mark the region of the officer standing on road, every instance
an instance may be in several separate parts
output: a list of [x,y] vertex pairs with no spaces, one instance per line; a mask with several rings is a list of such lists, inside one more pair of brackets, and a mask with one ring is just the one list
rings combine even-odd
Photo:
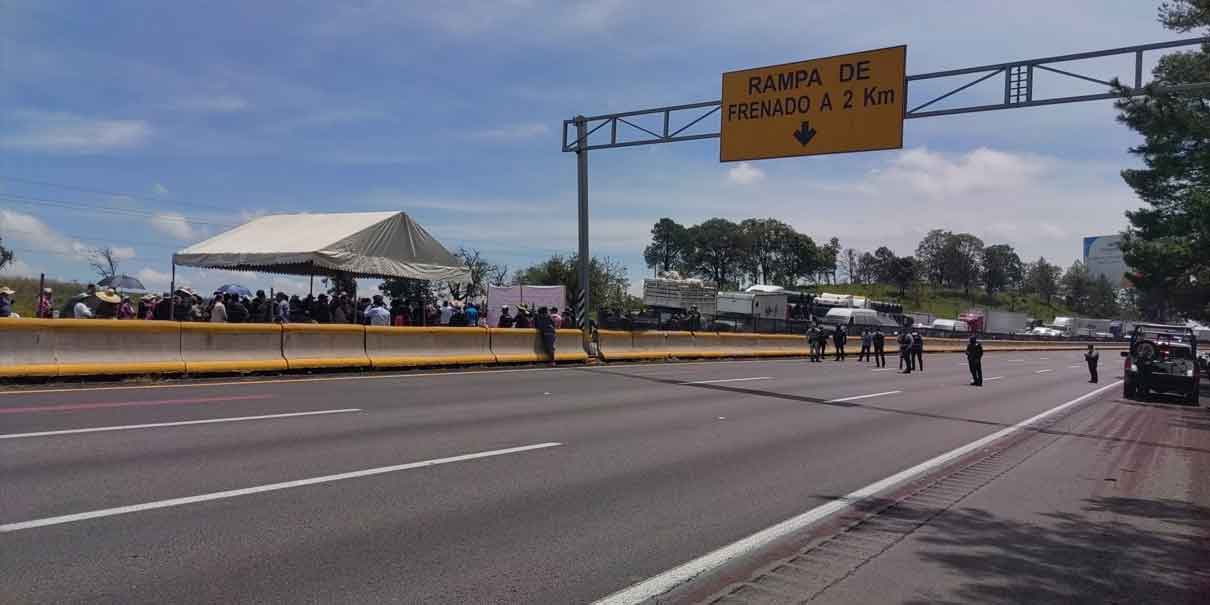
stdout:
[[847,337],[843,326],[838,325],[833,335],[834,345],[836,349],[835,357],[835,361],[845,361],[845,348]]
[[969,369],[972,377],[971,386],[983,386],[983,374],[981,365],[981,361],[983,354],[983,348],[982,344],[978,342],[976,336],[971,336],[966,351]]
[[864,361],[868,363],[871,355],[872,335],[868,329],[863,329],[861,336],[861,347],[859,355],[859,361]]
[[901,332],[898,339],[901,367],[903,368],[902,373],[907,374],[911,374],[913,367],[913,363],[911,351],[912,341],[912,337],[905,331]]
[[1084,357],[1087,363],[1090,374],[1090,383],[1098,383],[1098,371],[1099,353],[1094,350],[1094,345],[1090,344]]
[[923,337],[917,331],[913,330],[911,334],[911,354],[912,364],[915,369],[922,372],[924,370],[923,357],[923,348],[924,344]]
[[807,330],[805,336],[809,351],[809,358],[810,362],[816,362],[818,361],[816,353],[817,349],[816,343],[818,334],[818,328],[812,324]]
[[876,367],[881,368],[885,368],[886,364],[885,347],[885,336],[880,327],[875,330],[873,336],[874,356],[876,363]]

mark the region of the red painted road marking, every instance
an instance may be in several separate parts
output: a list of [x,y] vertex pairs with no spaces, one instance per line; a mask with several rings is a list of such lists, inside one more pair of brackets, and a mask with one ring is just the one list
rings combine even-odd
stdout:
[[247,395],[245,396],[235,396],[141,401],[107,402],[54,405],[12,408],[0,408],[0,414],[27,413],[58,411],[70,411],[107,408],[145,406],[209,403],[273,399],[277,395]]

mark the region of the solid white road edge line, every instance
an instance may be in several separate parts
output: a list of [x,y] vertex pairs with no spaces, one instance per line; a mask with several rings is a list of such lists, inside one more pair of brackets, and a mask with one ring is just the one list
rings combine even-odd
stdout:
[[987,378],[986,377],[985,382],[990,381],[1000,380],[1004,378],[1004,376],[997,376],[995,377]]
[[560,442],[548,442],[537,444],[486,451],[396,465],[263,485],[138,504],[0,525],[0,534],[34,528],[171,507],[274,491],[408,470],[561,446]]
[[129,430],[151,428],[172,427],[245,421],[301,417],[356,412],[363,411],[359,408],[327,410],[292,413],[285,413],[254,416],[232,417],[198,420],[111,426],[10,434],[0,434],[0,440],[9,439],[52,436],[88,433]]
[[1006,361],[1010,362],[1025,362],[1025,360],[1023,359],[1011,359]]
[[763,376],[765,377],[755,377],[741,378],[727,379],[709,380],[685,382],[681,383],[685,385],[708,384],[734,382],[751,381],[772,379],[774,377]]
[[834,399],[828,400],[827,403],[836,403],[852,401],[865,399],[903,393],[901,390],[895,390],[891,391],[856,396]]
[[1082,367],[1083,366],[1077,365],[1069,365],[1068,368],[1071,369],[1078,369]]
[[850,507],[857,502],[903,483],[1022,429],[1118,386],[1122,381],[1116,381],[1002,430],[928,460],[825,504],[751,535],[670,570],[596,601],[595,605],[616,605],[640,603],[667,592],[699,575],[712,571],[734,559],[743,556],[786,536],[801,530]]
[[1042,369],[1044,370],[1039,370],[1034,373],[1039,374],[1053,372],[1053,369]]
[[871,370],[873,372],[875,372],[896,371],[895,369],[889,368],[880,368]]

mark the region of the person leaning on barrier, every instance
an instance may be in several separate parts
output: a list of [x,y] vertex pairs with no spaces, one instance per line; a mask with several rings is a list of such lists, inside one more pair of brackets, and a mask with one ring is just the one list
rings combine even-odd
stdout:
[[0,287],[0,318],[11,318],[15,315],[12,309],[12,298],[16,292],[6,286],[4,287]]
[[506,305],[502,306],[500,315],[498,319],[497,328],[510,328],[514,327],[514,319],[510,312],[510,307]]
[[96,293],[99,302],[94,311],[95,318],[114,319],[118,317],[118,313],[119,307],[122,301],[122,297],[114,290],[110,288]]
[[544,351],[549,360],[549,366],[555,366],[555,349],[557,332],[547,307],[540,307],[535,322],[535,327],[539,332]]
[[968,367],[972,377],[971,386],[983,386],[983,373],[981,363],[983,355],[983,348],[982,344],[978,342],[977,337],[971,336],[968,344],[966,348],[966,354],[968,362]]
[[49,319],[53,317],[53,289],[49,288],[44,288],[37,301],[35,313],[35,317],[42,319]]
[[390,313],[386,307],[382,295],[374,295],[372,301],[371,306],[364,312],[364,321],[365,325],[380,326],[385,326],[389,325],[391,320]]
[[233,323],[246,323],[249,319],[250,313],[247,307],[237,294],[232,293],[227,295],[226,307],[228,322]]
[[533,327],[531,318],[527,310],[524,306],[519,306],[517,312],[517,314],[515,318],[514,327],[522,329],[529,329]]

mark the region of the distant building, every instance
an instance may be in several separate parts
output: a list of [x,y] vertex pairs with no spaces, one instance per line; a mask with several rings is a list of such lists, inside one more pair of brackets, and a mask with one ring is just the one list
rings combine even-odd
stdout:
[[1120,247],[1121,235],[1106,235],[1104,236],[1088,236],[1083,239],[1083,261],[1088,269],[1091,278],[1095,280],[1104,275],[1111,283],[1124,287],[1129,287],[1130,283],[1123,276],[1130,270],[1125,263]]

